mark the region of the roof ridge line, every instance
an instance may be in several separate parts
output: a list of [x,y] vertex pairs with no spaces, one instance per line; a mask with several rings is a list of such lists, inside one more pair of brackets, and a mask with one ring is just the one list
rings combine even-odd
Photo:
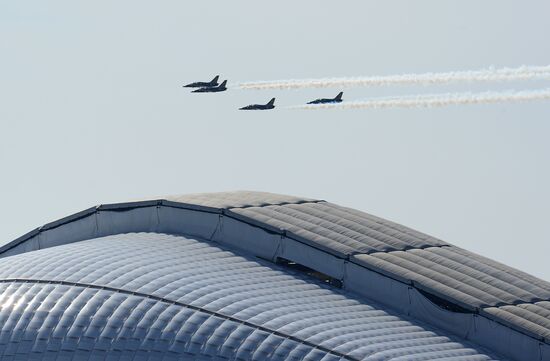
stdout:
[[534,304],[538,302],[550,302],[550,298],[536,298],[536,299],[532,301],[528,301],[518,300],[518,302],[514,303],[500,302],[497,304],[490,306],[492,305],[483,305],[479,307],[481,311],[482,310],[490,308],[500,308],[506,306],[516,306],[524,304]]
[[317,203],[328,202],[325,200],[300,200],[296,201],[287,201],[276,203],[268,203],[261,205],[247,205],[243,206],[219,208],[221,209],[225,209],[229,210],[236,209],[257,208],[262,208],[270,206],[281,206],[295,204],[312,204]]

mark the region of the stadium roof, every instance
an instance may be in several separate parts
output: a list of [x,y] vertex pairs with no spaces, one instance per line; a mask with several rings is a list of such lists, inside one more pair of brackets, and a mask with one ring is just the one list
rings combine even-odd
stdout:
[[361,212],[324,201],[258,192],[230,192],[169,197],[98,206],[46,225],[0,247],[0,280],[2,303],[0,349],[8,356],[46,350],[54,337],[60,351],[106,354],[114,350],[169,357],[183,355],[208,359],[401,360],[484,360],[489,359],[550,360],[550,283],[398,224]]

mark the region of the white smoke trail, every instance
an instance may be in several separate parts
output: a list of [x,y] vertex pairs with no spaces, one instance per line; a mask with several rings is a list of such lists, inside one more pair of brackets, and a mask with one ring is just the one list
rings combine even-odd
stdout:
[[268,89],[288,89],[311,88],[340,87],[338,88],[353,87],[366,87],[396,85],[423,85],[444,84],[456,82],[466,82],[513,81],[543,79],[550,79],[550,65],[545,66],[523,66],[516,68],[505,68],[497,69],[491,68],[482,70],[468,71],[460,71],[436,73],[410,74],[379,76],[360,77],[348,78],[336,78],[314,79],[247,82],[236,84],[242,89],[253,89],[257,90]]
[[294,107],[294,109],[372,109],[395,108],[421,108],[440,107],[452,105],[486,104],[508,102],[520,102],[542,100],[550,100],[550,88],[546,89],[523,91],[488,92],[478,93],[455,93],[393,97],[375,98],[363,101],[356,101],[348,102],[310,105],[306,105]]

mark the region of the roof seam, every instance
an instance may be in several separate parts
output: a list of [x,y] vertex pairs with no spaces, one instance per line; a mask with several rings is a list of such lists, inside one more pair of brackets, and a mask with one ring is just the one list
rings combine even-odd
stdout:
[[250,205],[231,207],[232,206],[220,208],[221,209],[229,209],[227,210],[236,209],[257,208],[261,208],[271,206],[281,206],[293,204],[309,204],[322,203],[327,201],[325,200],[300,200],[296,201],[291,201],[275,203],[267,203],[260,205]]
[[[357,251],[350,254],[350,257],[363,254],[372,255],[384,253],[388,254],[398,252],[405,252],[418,249],[437,248],[455,248],[455,246],[448,244],[442,245],[436,245],[432,246],[428,245],[424,247],[413,247],[402,250],[381,251],[367,252],[361,252]],[[494,307],[499,308],[505,306],[513,306],[521,304],[534,304],[537,302],[546,301],[550,302],[550,298],[547,299],[543,298],[536,298],[531,301],[518,299],[513,303],[503,302],[499,302],[493,305],[481,305],[475,308],[484,309]],[[417,283],[412,280],[411,279],[412,284]],[[369,270],[374,271],[370,267]],[[451,299],[444,298],[449,301]],[[388,275],[385,276],[389,277]]]
[[140,292],[132,291],[113,287],[91,284],[65,281],[53,280],[30,279],[22,278],[9,278],[0,280],[0,284],[7,283],[23,283],[48,284],[69,286],[101,290],[128,295],[151,299],[156,301],[175,305],[214,316],[229,321],[235,322],[256,329],[303,344],[305,345],[342,358],[351,361],[361,361],[359,359],[314,343],[276,330],[234,317],[200,307],[191,305],[186,303],[162,297]]
[[[271,211],[273,212],[270,218],[283,223],[289,224],[288,218],[300,220],[301,224],[307,224],[317,228],[320,228],[330,233],[329,235],[324,235],[304,227],[303,230],[332,240],[342,234],[322,224],[326,222],[321,220],[320,224],[310,220],[304,219],[303,214],[306,214],[306,219],[308,214],[296,209],[291,209],[296,213],[293,215],[285,212],[278,208],[279,209],[272,208]],[[361,236],[371,238],[378,245],[369,246],[371,245],[366,245],[360,240],[347,235],[347,239],[351,240],[346,243],[341,241],[342,244],[351,248],[376,248],[374,247],[383,248],[385,247],[390,248],[396,248],[393,246],[385,242],[366,235]],[[358,232],[351,230],[350,231],[359,234]],[[354,243],[351,245],[347,243]]]
[[[394,222],[389,221],[384,219],[365,212],[359,212],[372,222],[376,223],[380,225],[388,228],[400,233],[408,235],[412,237],[420,239],[425,241],[428,239],[430,239],[441,242],[445,244],[449,244],[441,240],[432,236],[425,234],[422,232],[411,229],[405,226],[400,225],[402,228],[396,227]],[[358,216],[352,211],[358,212],[357,210],[349,209],[351,208],[335,205],[341,212],[354,216]],[[417,235],[419,234],[427,239],[423,239]]]
[[[329,211],[323,208],[317,208],[303,207],[299,209],[295,208],[292,208],[293,210],[307,215],[316,217],[333,223],[341,227],[347,228],[360,235],[369,237],[386,244],[393,248],[397,248],[395,245],[379,238],[380,237],[393,240],[393,243],[407,244],[408,240],[405,240],[399,237],[405,236],[409,238],[413,238],[419,242],[423,243],[425,241],[413,235],[396,230],[366,218],[366,217],[358,221],[359,216],[352,215],[341,210],[336,210],[327,206],[331,210]],[[328,218],[324,218],[322,216],[336,218],[339,220],[343,220],[349,224],[352,224],[354,228],[336,221],[332,221]],[[351,218],[347,218],[340,215],[340,212],[351,216]],[[372,234],[363,233],[365,229]],[[361,222],[367,222],[373,224],[365,224]],[[388,229],[393,233],[387,233]],[[379,228],[387,228],[383,230]],[[330,211],[335,212],[337,213],[331,213]]]
[[432,248],[436,248],[453,247],[452,245],[448,244],[444,244],[440,245],[431,245],[413,246],[409,246],[407,247],[402,250],[397,250],[397,249],[385,251],[374,250],[370,252],[364,252],[356,251],[351,253],[350,256],[362,254],[371,255],[381,253],[405,252],[407,251],[414,250]]

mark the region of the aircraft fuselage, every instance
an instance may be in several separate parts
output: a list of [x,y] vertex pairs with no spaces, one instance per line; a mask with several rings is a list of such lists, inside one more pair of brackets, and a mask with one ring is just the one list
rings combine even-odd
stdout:
[[218,86],[218,83],[216,82],[195,82],[182,86],[185,87],[196,88],[209,87],[213,87]]
[[238,109],[241,110],[269,110],[275,108],[274,102],[275,104],[275,98],[272,98],[268,103],[264,104],[252,104]]
[[342,102],[342,100],[334,99],[316,99],[316,100],[306,103],[309,104],[321,104],[334,103],[338,103]]
[[205,87],[194,90],[193,93],[202,93],[221,92],[227,90],[226,83],[227,85],[227,80],[224,80],[219,86],[213,87]]
[[256,105],[251,105],[240,108],[239,110],[269,110],[275,108],[275,106],[271,105],[264,105],[254,104]]
[[205,88],[200,88],[193,91],[191,92],[195,93],[199,93],[216,92],[221,92],[227,90],[227,88],[211,87],[203,87]]

